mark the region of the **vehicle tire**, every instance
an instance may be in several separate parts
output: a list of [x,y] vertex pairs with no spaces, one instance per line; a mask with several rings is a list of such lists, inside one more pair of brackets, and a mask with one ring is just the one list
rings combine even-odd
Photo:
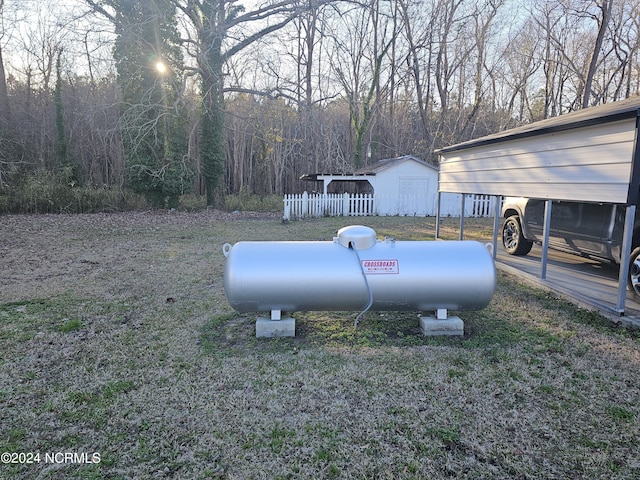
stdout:
[[629,265],[627,284],[628,289],[633,293],[636,299],[640,299],[640,247],[636,247],[636,248],[632,250],[630,258]]
[[518,215],[514,215],[507,218],[503,226],[502,233],[502,242],[505,250],[509,255],[522,256],[528,254],[531,250],[533,245],[533,241],[527,240],[523,235],[520,221]]

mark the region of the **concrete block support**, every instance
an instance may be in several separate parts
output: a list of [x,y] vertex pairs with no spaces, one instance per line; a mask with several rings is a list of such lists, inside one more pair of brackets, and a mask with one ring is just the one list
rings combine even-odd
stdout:
[[282,318],[278,320],[273,320],[270,318],[262,317],[258,317],[256,321],[256,337],[260,338],[283,337],[295,337],[295,318]]
[[422,332],[425,336],[459,335],[464,335],[464,323],[458,316],[448,316],[443,319],[439,317],[443,315],[438,315],[436,316],[420,316],[420,324]]

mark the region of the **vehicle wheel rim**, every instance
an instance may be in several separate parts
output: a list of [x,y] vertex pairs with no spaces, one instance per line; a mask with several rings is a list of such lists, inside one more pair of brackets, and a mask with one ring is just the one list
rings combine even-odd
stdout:
[[506,248],[511,249],[515,248],[517,244],[518,232],[517,228],[513,222],[508,222],[505,226],[503,237],[503,242]]
[[636,294],[640,295],[640,256],[634,260],[630,266],[629,277],[631,284],[631,286]]

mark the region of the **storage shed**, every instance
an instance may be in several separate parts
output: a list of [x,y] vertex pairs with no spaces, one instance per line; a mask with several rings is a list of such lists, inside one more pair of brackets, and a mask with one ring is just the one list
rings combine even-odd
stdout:
[[[355,193],[371,193],[375,195],[378,215],[432,216],[436,214],[438,194],[438,167],[412,155],[382,160],[361,168],[350,174],[310,174],[301,176],[301,180],[322,182],[322,193],[345,193],[345,184],[341,188],[337,183],[356,184]],[[441,215],[458,215],[460,202],[458,193],[444,196]]]
[[[622,251],[624,260],[620,267],[618,301],[614,310],[623,314],[626,294],[626,275],[631,244],[631,238],[640,184],[640,146],[638,140],[640,97],[635,97],[582,110],[444,148],[436,152],[440,157],[439,192],[485,194],[499,196],[519,196],[547,200],[547,209],[551,209],[551,200],[609,203],[624,205],[626,209],[625,233]],[[542,279],[546,268],[546,251],[542,252]],[[497,220],[494,224],[494,243],[496,239]]]

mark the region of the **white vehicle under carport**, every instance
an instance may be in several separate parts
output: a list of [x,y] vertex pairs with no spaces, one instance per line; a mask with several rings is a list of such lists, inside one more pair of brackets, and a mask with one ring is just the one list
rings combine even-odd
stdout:
[[[625,206],[602,203],[552,201],[550,225],[548,238],[549,248],[569,253],[620,264],[621,250],[625,216]],[[530,199],[519,197],[506,197],[503,202],[501,216],[504,220],[502,231],[502,241],[505,251],[511,255],[522,256],[530,252],[534,243],[542,245],[545,204],[546,200]],[[640,224],[637,219],[634,229],[628,277],[628,288],[640,299]]]

